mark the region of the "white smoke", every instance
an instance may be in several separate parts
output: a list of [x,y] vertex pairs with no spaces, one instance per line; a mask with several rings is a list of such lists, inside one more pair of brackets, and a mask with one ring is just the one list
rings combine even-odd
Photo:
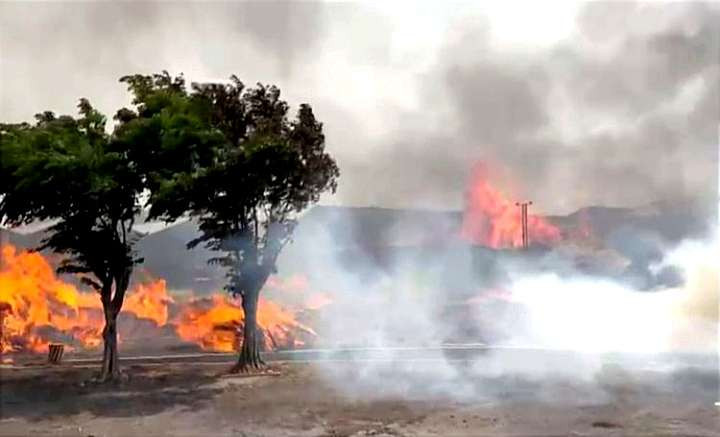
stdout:
[[511,287],[513,299],[528,309],[530,331],[519,336],[526,344],[585,352],[658,352],[667,346],[672,332],[671,315],[672,303],[678,299],[678,291],[663,291],[651,293],[640,293],[609,280],[588,277],[584,278],[560,279],[555,273],[518,279]]
[[[509,271],[500,287],[504,292],[495,295],[479,287],[468,271],[472,269],[470,248],[446,248],[433,251],[431,262],[418,269],[417,261],[403,258],[379,267],[374,281],[361,277],[326,255],[315,263],[319,271],[309,272],[312,283],[324,283],[323,290],[334,289],[332,304],[322,310],[317,329],[321,347],[348,349],[345,354],[328,354],[329,365],[318,364],[330,381],[354,396],[452,397],[464,399],[498,395],[488,379],[514,374],[533,379],[558,376],[574,381],[592,381],[606,363],[608,354],[630,354],[641,366],[656,362],[659,354],[697,352],[711,358],[717,347],[718,309],[717,238],[705,240],[688,240],[669,250],[652,268],[658,270],[671,266],[680,272],[684,279],[682,286],[651,291],[639,291],[617,279],[563,272],[518,270],[518,263],[506,262]],[[318,253],[332,254],[328,239],[318,236]],[[472,349],[470,343],[481,343],[493,347],[456,353],[457,348]],[[337,359],[352,360],[352,373],[332,361]],[[477,298],[468,298],[468,290],[474,289]],[[462,272],[449,278],[448,271]],[[447,269],[460,264],[463,268]]]
[[528,341],[546,347],[592,352],[628,352],[637,353],[694,352],[714,353],[717,346],[719,275],[717,238],[704,240],[685,240],[665,253],[661,261],[650,266],[650,270],[655,273],[670,267],[680,273],[683,279],[682,285],[650,292],[641,292],[624,283],[589,276],[562,278],[555,274],[522,276],[514,280],[511,286],[513,300],[527,308],[531,332]]

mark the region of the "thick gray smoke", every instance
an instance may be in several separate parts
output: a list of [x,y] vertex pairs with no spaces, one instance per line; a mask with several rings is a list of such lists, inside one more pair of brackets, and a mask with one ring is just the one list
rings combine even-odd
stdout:
[[[73,113],[78,97],[87,97],[108,115],[129,101],[117,78],[128,73],[184,72],[190,80],[222,80],[234,73],[248,83],[275,82],[292,105],[309,101],[324,124],[328,147],[343,171],[337,196],[325,200],[341,204],[460,210],[470,165],[482,159],[505,175],[497,184],[518,198],[531,198],[537,211],[567,213],[589,205],[634,206],[661,199],[682,210],[686,196],[707,199],[701,217],[717,217],[718,167],[718,121],[720,109],[720,7],[709,3],[670,3],[594,2],[581,7],[571,34],[547,46],[497,44],[493,20],[466,4],[443,7],[458,12],[444,15],[426,4],[392,17],[366,5],[306,2],[150,3],[63,3],[1,2],[0,7],[0,121],[26,121],[42,109]],[[704,264],[718,255],[708,245],[679,244],[686,233],[670,238],[615,227],[603,241],[622,262],[617,265],[592,253],[589,267],[578,269],[576,249],[560,248],[541,254],[498,253],[431,236],[421,231],[398,241],[393,230],[369,243],[367,233],[328,236],[322,228],[311,233],[312,249],[299,256],[314,288],[331,293],[334,302],[323,312],[318,334],[326,346],[383,347],[373,361],[358,360],[357,375],[326,373],[354,393],[381,388],[396,394],[471,396],[490,393],[488,379],[511,371],[540,376],[556,372],[592,378],[599,364],[598,355],[529,354],[511,349],[489,353],[474,364],[459,363],[451,351],[424,351],[417,361],[408,360],[416,347],[431,348],[444,343],[476,342],[592,352],[681,348],[701,349],[716,340],[717,305],[716,267]],[[457,222],[440,217],[430,227],[441,237]],[[670,229],[682,229],[688,223],[683,216]]]
[[309,101],[325,124],[329,150],[336,156],[343,172],[338,195],[325,200],[346,205],[446,208],[459,209],[470,164],[480,158],[508,171],[508,179],[518,181],[517,196],[531,198],[540,211],[566,213],[586,205],[638,205],[652,200],[701,195],[715,197],[717,190],[717,149],[720,18],[718,6],[696,2],[671,3],[594,2],[582,7],[568,36],[548,46],[498,44],[492,15],[462,3],[438,11],[429,5],[413,6],[413,14],[388,14],[372,5],[307,2],[150,3],[144,2],[0,3],[0,120],[20,121],[44,109],[73,113],[78,97],[87,97],[108,114],[129,100],[117,77],[133,72],[182,71],[192,80],[223,79],[234,73],[249,83],[259,81],[277,83],[292,105]]
[[358,195],[372,200],[367,187],[381,186],[382,196],[397,205],[407,202],[408,193],[423,204],[436,204],[458,199],[469,162],[482,159],[507,168],[522,187],[516,195],[532,198],[544,210],[567,210],[588,204],[633,205],[657,199],[674,199],[701,194],[711,198],[717,193],[717,131],[720,112],[719,101],[720,16],[716,7],[695,3],[652,5],[622,2],[589,4],[578,18],[578,33],[573,41],[563,42],[545,51],[509,53],[491,46],[482,20],[463,29],[458,37],[444,42],[436,65],[426,74],[423,106],[429,129],[418,128],[420,117],[406,114],[409,128],[387,135],[388,147],[367,161],[380,164],[367,171],[360,184],[353,184]]

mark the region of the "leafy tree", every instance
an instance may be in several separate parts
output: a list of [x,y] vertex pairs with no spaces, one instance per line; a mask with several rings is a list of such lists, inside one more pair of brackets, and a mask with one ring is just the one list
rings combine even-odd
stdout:
[[49,220],[54,222],[39,250],[47,248],[65,256],[57,272],[79,274],[82,282],[99,292],[105,317],[103,362],[100,378],[104,381],[116,378],[119,374],[117,339],[117,317],[121,309],[134,266],[143,261],[136,257],[133,247],[136,238],[132,230],[135,218],[140,208],[138,199],[143,190],[143,181],[127,153],[117,147],[116,137],[105,132],[106,118],[89,104],[87,100],[81,99],[79,105],[79,117],[57,116],[51,112],[38,113],[35,124],[0,125],[0,216],[11,226],[26,224],[36,221]]
[[235,75],[226,83],[193,84],[189,92],[181,75],[174,78],[166,72],[152,76],[135,75],[122,78],[134,95],[135,110],[126,110],[125,124],[120,128],[136,161],[148,164],[144,170],[151,193],[150,217],[173,221],[188,214],[199,221],[200,236],[187,244],[189,249],[201,244],[220,254],[209,261],[228,268],[227,291],[240,297],[245,316],[242,347],[234,371],[244,371],[264,365],[259,353],[262,336],[257,327],[257,306],[260,292],[270,274],[276,271],[276,261],[284,245],[290,241],[298,213],[319,200],[321,193],[335,190],[339,171],[334,159],[326,152],[322,125],[315,117],[309,104],[300,105],[296,118],[288,118],[289,105],[280,98],[278,87],[259,84],[254,88],[246,88]]

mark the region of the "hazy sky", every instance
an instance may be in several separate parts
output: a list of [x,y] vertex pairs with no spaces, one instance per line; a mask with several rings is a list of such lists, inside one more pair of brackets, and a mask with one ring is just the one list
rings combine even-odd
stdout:
[[78,97],[86,97],[109,115],[129,101],[126,91],[116,79],[127,73],[183,72],[189,80],[224,79],[234,73],[249,85],[259,81],[277,84],[292,106],[308,101],[325,125],[328,150],[337,158],[342,174],[338,194],[323,203],[401,207],[460,208],[471,163],[482,159],[498,169],[498,184],[519,197],[532,199],[539,211],[563,213],[588,204],[633,205],[659,199],[717,192],[720,59],[720,7],[702,3],[644,4],[614,2],[585,4],[538,2],[451,3],[435,2],[301,3],[140,3],[0,2],[0,120],[9,121],[29,120],[39,110],[74,113]]

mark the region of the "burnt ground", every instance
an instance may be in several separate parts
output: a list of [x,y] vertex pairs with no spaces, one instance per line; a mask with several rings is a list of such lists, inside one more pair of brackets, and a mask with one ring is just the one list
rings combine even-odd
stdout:
[[273,363],[280,375],[223,376],[226,365],[197,364],[125,365],[127,379],[113,386],[99,386],[87,383],[94,374],[94,367],[52,367],[2,368],[0,436],[44,435],[55,436],[186,436],[209,435],[262,436],[350,436],[469,435],[476,436],[521,435],[702,436],[720,435],[720,409],[713,404],[718,400],[718,371],[693,369],[637,374],[617,370],[600,374],[591,382],[529,379],[519,375],[477,379],[468,382],[481,392],[493,393],[492,397],[414,396],[384,391],[382,387],[368,387],[361,395],[334,385],[345,380],[349,383],[357,376],[352,362],[337,362],[333,385],[327,375],[327,368],[305,363]]

